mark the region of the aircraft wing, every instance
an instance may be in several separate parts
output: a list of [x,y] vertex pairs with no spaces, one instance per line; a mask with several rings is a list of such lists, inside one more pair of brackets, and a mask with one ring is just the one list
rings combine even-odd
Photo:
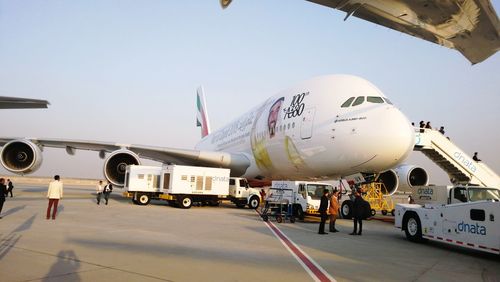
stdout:
[[242,175],[250,165],[250,161],[244,154],[213,151],[194,150],[138,145],[95,141],[77,140],[51,139],[25,138],[0,138],[0,147],[12,141],[23,141],[38,145],[39,148],[48,147],[65,149],[68,154],[74,155],[76,150],[87,150],[99,152],[99,157],[104,158],[106,153],[111,153],[120,150],[127,150],[136,154],[141,158],[149,159],[165,163],[170,163],[184,165],[192,165],[230,168],[233,175]]
[[50,103],[48,101],[44,100],[30,99],[24,98],[10,97],[0,96],[0,109],[13,109],[34,108],[47,108]]
[[325,6],[347,12],[346,19],[351,15],[437,44],[457,50],[461,53],[473,64],[481,62],[497,52],[500,48],[500,23],[497,15],[489,0],[428,0],[424,1],[404,0],[306,0]]
[[[347,12],[345,20],[351,15],[440,45],[457,50],[461,53],[473,64],[481,62],[496,53],[500,48],[500,22],[490,0],[388,0],[306,0],[311,2]],[[226,8],[231,4],[232,0],[220,0],[221,8]]]

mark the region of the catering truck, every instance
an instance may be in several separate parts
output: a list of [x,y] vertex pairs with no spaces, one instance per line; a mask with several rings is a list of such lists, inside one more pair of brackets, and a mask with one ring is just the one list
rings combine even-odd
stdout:
[[500,254],[500,193],[498,189],[473,186],[415,186],[412,194],[415,204],[397,204],[395,210],[395,227],[404,231],[408,240],[416,242],[431,240],[496,254]]
[[310,214],[319,214],[318,210],[320,204],[320,200],[324,190],[327,189],[331,192],[333,191],[333,187],[331,184],[315,182],[299,181],[272,181],[272,186],[268,192],[269,194],[266,200],[269,202],[285,202],[292,205],[293,211],[293,216],[303,220],[305,213]]
[[131,165],[126,167],[125,184],[126,191],[124,195],[131,198],[134,204],[143,205],[148,205],[152,199],[167,200],[171,206],[179,206],[186,209],[191,207],[193,203],[198,203],[207,204],[213,206],[218,205],[220,200],[230,200],[238,206],[247,205],[252,208],[258,208],[260,201],[260,196],[257,190],[250,187],[244,178],[230,178],[230,169],[178,165],[154,166]]

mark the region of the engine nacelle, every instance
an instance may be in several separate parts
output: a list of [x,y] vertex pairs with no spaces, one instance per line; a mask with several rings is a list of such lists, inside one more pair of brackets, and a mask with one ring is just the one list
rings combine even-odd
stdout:
[[5,169],[13,173],[22,174],[26,174],[34,172],[39,168],[43,160],[41,148],[39,146],[28,140],[13,140],[4,145],[1,152],[1,157],[0,159],[1,163]]
[[106,159],[104,165],[104,175],[107,180],[111,183],[116,186],[123,186],[124,184],[126,169],[126,165],[140,165],[141,163],[138,155],[133,152],[129,150],[118,150],[111,153]]
[[382,192],[391,195],[397,191],[402,192],[410,192],[412,187],[415,186],[428,185],[429,179],[427,172],[423,168],[412,165],[401,165],[393,169],[381,173],[379,177],[379,181],[383,182],[387,190]]

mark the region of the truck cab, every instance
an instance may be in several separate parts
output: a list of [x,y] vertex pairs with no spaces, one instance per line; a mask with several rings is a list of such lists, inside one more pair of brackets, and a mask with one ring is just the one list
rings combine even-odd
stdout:
[[255,209],[259,207],[261,200],[261,196],[258,190],[249,186],[248,182],[245,178],[241,178],[231,177],[229,181],[229,195],[228,197],[237,207],[242,208],[246,206],[251,209]]

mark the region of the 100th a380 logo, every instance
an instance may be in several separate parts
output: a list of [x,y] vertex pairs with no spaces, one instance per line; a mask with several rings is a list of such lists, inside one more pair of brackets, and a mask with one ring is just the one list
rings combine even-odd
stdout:
[[298,94],[294,96],[293,95],[292,101],[289,107],[284,109],[284,119],[296,117],[300,116],[303,112],[305,107],[305,103],[303,103],[303,101],[306,95],[309,95],[309,91],[304,93]]

